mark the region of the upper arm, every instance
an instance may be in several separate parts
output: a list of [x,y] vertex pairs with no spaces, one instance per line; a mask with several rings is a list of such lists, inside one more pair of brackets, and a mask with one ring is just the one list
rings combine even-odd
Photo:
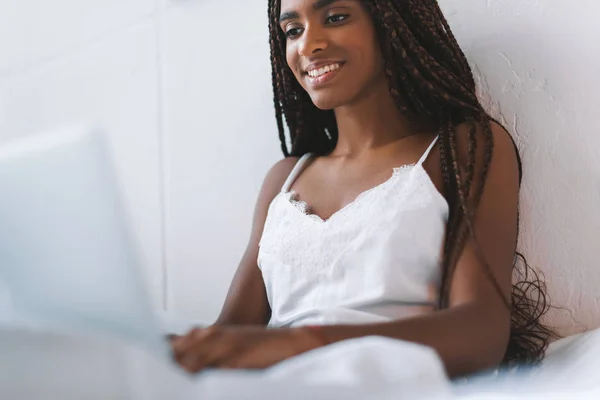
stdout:
[[[492,122],[491,126],[494,142],[494,147],[485,185],[473,222],[475,237],[467,236],[464,248],[459,256],[450,286],[449,306],[453,307],[468,304],[477,306],[486,317],[478,323],[487,325],[491,333],[488,339],[492,342],[493,357],[503,357],[510,330],[510,312],[504,299],[510,301],[512,278],[512,270],[516,248],[518,223],[519,171],[516,150],[508,133],[499,125]],[[482,128],[477,126],[478,143],[473,184],[478,183],[482,177],[484,160],[483,137]],[[458,147],[460,161],[467,154],[468,136],[459,132]],[[495,280],[502,293],[503,299],[492,281]],[[463,126],[458,129],[469,129]]]
[[266,324],[269,318],[270,310],[261,273],[257,265],[259,245],[268,211],[271,202],[279,192],[289,174],[297,162],[297,158],[288,157],[275,164],[270,170],[265,178],[256,203],[249,242],[231,284],[222,311],[216,323],[221,324],[234,324],[238,325],[249,324]]

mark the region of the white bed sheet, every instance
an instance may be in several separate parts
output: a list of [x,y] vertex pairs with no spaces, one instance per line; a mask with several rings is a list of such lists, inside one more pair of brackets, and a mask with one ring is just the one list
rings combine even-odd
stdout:
[[427,348],[409,343],[381,338],[366,338],[344,342],[303,355],[263,372],[212,372],[193,377],[182,372],[172,364],[154,358],[137,347],[105,338],[17,329],[1,329],[0,334],[0,398],[53,399],[200,399],[205,400],[238,399],[338,399],[355,400],[419,399],[426,398],[445,399],[600,398],[600,330],[558,343],[543,365],[535,370],[525,379],[519,376],[477,380],[458,388],[446,379],[436,354]]

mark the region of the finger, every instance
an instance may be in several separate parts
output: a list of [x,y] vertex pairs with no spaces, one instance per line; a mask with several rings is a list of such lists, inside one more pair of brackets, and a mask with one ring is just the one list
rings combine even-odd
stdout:
[[185,370],[190,373],[196,373],[204,369],[208,366],[206,361],[207,357],[202,351],[197,352],[191,351],[181,356],[178,360],[179,365]]
[[208,329],[203,329],[195,328],[188,332],[186,335],[175,338],[172,342],[172,347],[175,354],[180,354],[185,352],[193,347],[195,347],[198,343],[209,339],[213,332]]
[[221,359],[228,356],[236,350],[235,341],[235,337],[217,329],[211,329],[201,332],[197,332],[189,338],[186,338],[186,342],[180,345],[175,355],[176,361],[186,370],[193,373],[197,372],[216,363]]
[[227,342],[223,341],[221,342],[216,342],[210,347],[200,347],[189,350],[188,352],[180,356],[178,361],[181,367],[182,367],[187,371],[191,373],[196,373],[206,368],[218,365],[221,361],[223,359],[231,357],[235,352],[234,348]]
[[190,372],[191,372],[193,366],[197,364],[197,360],[196,359],[200,357],[203,347],[207,347],[210,346],[210,335],[203,330],[197,329],[193,329],[184,336],[176,339],[172,342],[173,354],[174,360],[182,367]]
[[167,340],[168,341],[172,343],[173,342],[179,338],[181,337],[181,336],[173,334],[169,334],[165,336]]

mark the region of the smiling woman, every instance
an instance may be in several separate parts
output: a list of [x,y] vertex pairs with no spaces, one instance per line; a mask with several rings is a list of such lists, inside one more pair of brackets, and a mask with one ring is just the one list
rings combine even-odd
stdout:
[[[370,86],[368,80],[376,77],[383,78],[383,62],[375,38],[374,26],[366,11],[357,9],[362,7],[357,1],[335,1],[323,0],[312,3],[304,18],[296,11],[284,11],[279,18],[279,24],[287,39],[286,59],[289,67],[304,90],[311,95],[313,103],[320,109],[332,109],[353,99],[365,88]],[[333,81],[337,77],[345,81],[343,88],[335,87]],[[314,53],[317,48],[321,53],[315,57]],[[384,79],[379,83],[385,83]]]
[[543,283],[536,279],[512,283],[518,233],[518,199],[522,165],[508,132],[486,114],[476,97],[472,72],[435,0],[269,0],[269,21],[275,110],[284,158],[267,175],[257,204],[252,235],[218,320],[211,328],[194,330],[173,342],[177,359],[187,370],[198,371],[206,367],[262,368],[329,343],[375,334],[423,344],[436,350],[450,375],[459,376],[496,366],[540,361],[552,332],[539,322],[547,308]]

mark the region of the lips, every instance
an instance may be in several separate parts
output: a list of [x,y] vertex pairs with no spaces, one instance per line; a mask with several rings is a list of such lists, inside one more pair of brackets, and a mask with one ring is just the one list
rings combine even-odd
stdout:
[[307,68],[305,73],[307,81],[313,86],[317,86],[329,82],[336,77],[345,64],[342,62],[338,62],[335,61],[331,62],[326,62],[316,63],[312,64]]

